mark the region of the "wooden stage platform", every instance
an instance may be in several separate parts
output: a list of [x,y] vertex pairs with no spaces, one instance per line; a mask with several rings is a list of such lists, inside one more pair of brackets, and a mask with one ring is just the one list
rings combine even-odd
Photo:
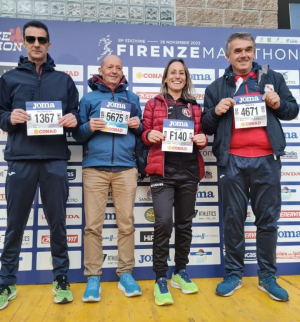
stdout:
[[71,304],[59,305],[53,303],[52,289],[51,285],[23,285],[17,287],[18,294],[17,298],[11,301],[6,309],[0,311],[0,322],[7,322],[95,322],[207,322],[233,322],[237,321],[276,322],[295,322],[300,321],[300,275],[295,276],[282,276],[278,277],[278,283],[288,291],[290,296],[290,302],[278,302],[270,299],[268,295],[257,288],[257,277],[244,277],[243,282],[243,287],[235,292],[233,296],[224,298],[215,295],[215,288],[221,278],[192,279],[199,287],[199,294],[185,295],[180,290],[169,287],[175,303],[170,306],[155,306],[153,292],[154,280],[139,281],[143,293],[142,297],[126,298],[117,287],[117,282],[105,282],[101,283],[102,288],[101,301],[97,303],[82,303],[81,298],[85,288],[85,283],[70,284],[75,299]]

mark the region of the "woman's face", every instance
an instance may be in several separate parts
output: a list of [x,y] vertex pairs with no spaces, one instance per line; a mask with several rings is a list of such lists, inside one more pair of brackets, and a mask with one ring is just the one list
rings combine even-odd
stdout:
[[173,96],[172,93],[177,94],[181,94],[182,90],[186,83],[186,76],[183,64],[180,62],[174,62],[169,66],[167,76],[165,80],[166,85],[167,83],[168,93]]

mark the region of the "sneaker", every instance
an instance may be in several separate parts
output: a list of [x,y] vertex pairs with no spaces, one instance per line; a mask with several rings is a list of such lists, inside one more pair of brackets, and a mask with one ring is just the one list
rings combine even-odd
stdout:
[[101,292],[100,279],[98,276],[90,276],[92,277],[88,278],[86,288],[83,296],[82,299],[83,302],[99,302],[101,298],[100,297]]
[[216,290],[216,294],[226,297],[227,296],[231,296],[235,290],[236,290],[242,287],[242,282],[241,278],[234,274],[230,275],[227,275],[222,282],[218,284]]
[[260,279],[259,281],[258,288],[263,291],[269,294],[270,298],[279,301],[287,301],[289,300],[289,296],[287,292],[287,291],[277,284],[275,275],[270,275],[270,276],[264,279]]
[[60,304],[68,303],[73,301],[73,296],[71,290],[69,289],[70,285],[67,280],[67,277],[64,275],[61,275],[57,276],[53,283],[53,295],[55,295],[54,302]]
[[17,296],[16,285],[6,285],[2,284],[1,286],[0,284],[0,310],[1,310],[8,306],[8,301],[13,299]]
[[155,303],[160,306],[163,305],[169,305],[174,303],[173,300],[171,293],[169,291],[167,280],[165,277],[162,277],[157,280],[154,287],[154,291]]
[[122,291],[124,292],[125,296],[130,297],[137,296],[142,294],[141,290],[139,286],[133,277],[131,273],[123,273],[122,275],[121,273],[120,279],[118,284],[118,288]]
[[186,272],[185,269],[181,269],[177,274],[172,273],[171,285],[172,287],[181,289],[181,290],[184,294],[188,294],[197,293],[198,291],[198,287],[195,283],[191,281]]

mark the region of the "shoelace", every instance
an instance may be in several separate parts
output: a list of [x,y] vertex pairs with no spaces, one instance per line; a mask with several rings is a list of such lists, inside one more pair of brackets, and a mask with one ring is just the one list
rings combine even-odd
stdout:
[[179,271],[179,273],[178,273],[181,277],[186,283],[191,283],[191,281],[186,272],[184,271]]
[[159,287],[160,293],[168,293],[167,280],[161,279],[160,278],[157,282],[157,283]]
[[70,285],[65,278],[57,278],[57,288],[61,288],[61,290],[68,290],[68,288]]
[[224,282],[228,284],[231,284],[236,282],[238,278],[236,275],[229,275],[225,277]]
[[269,277],[263,280],[263,284],[268,284],[270,286],[275,286],[279,285],[277,284],[275,276],[271,275]]
[[135,281],[131,274],[126,274],[125,272],[123,279],[124,277],[124,281],[128,282],[130,284],[135,284]]
[[96,278],[92,277],[88,279],[88,288],[89,288],[93,289],[97,287],[97,282]]
[[11,294],[11,291],[8,285],[0,285],[0,295],[2,295],[6,289],[8,292],[8,294]]

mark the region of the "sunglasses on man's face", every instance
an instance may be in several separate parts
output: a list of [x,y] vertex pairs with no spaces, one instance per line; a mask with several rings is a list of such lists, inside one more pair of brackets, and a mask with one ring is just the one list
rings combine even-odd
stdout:
[[42,44],[43,45],[47,43],[48,42],[48,38],[46,37],[41,37],[29,36],[25,36],[26,43],[27,41],[30,45],[31,44],[35,43],[36,39],[38,40],[39,44]]

